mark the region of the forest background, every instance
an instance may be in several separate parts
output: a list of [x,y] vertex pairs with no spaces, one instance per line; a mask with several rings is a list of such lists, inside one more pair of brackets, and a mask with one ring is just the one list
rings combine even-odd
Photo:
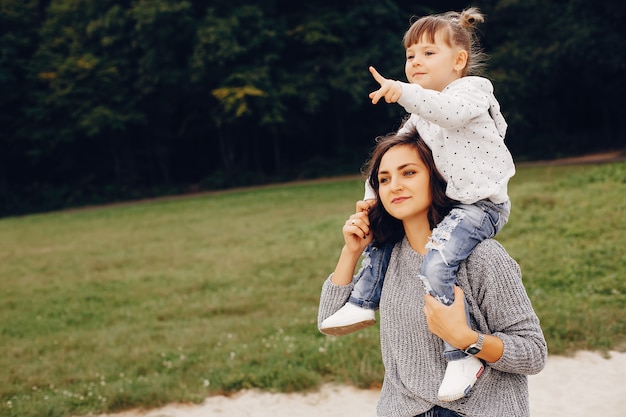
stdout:
[[481,44],[490,57],[484,75],[492,80],[509,126],[507,142],[517,162],[624,148],[625,140],[626,1],[539,0],[413,1],[374,0],[301,2],[278,0],[0,0],[0,217],[130,199],[359,172],[376,136],[395,130],[405,114],[400,105],[372,105],[366,95],[377,87],[366,68],[372,64],[386,77],[404,80],[404,53],[401,39],[413,16],[477,6],[487,16],[480,28]]

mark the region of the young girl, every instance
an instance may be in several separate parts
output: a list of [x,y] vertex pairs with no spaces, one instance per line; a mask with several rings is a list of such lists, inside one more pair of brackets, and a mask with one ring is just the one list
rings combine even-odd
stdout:
[[[419,276],[428,292],[445,305],[453,304],[458,267],[480,242],[496,235],[508,220],[510,209],[507,185],[515,170],[511,155],[504,143],[507,124],[502,116],[490,80],[470,75],[480,66],[482,57],[473,32],[475,24],[485,20],[477,8],[470,8],[460,13],[454,12],[424,17],[413,23],[404,36],[406,55],[405,73],[410,84],[384,78],[371,66],[370,71],[381,87],[369,95],[374,105],[383,97],[387,103],[397,103],[403,106],[411,115],[398,134],[415,129],[431,149],[437,168],[447,182],[446,195],[457,202],[447,216],[435,228],[426,246],[429,250]],[[337,335],[346,334],[374,324],[384,276],[392,249],[390,245],[379,247],[372,245],[367,248],[358,280],[346,305],[321,323],[320,330],[326,334]],[[443,355],[449,362],[438,393],[439,401],[453,401],[466,396],[484,369],[482,362],[474,356],[482,349],[483,339],[479,338],[465,350],[456,349],[445,341]],[[365,200],[376,198],[367,181]]]

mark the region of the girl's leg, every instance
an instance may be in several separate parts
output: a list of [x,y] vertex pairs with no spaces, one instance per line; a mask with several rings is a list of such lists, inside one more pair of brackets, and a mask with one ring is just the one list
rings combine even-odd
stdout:
[[378,309],[384,277],[388,266],[394,244],[388,244],[380,248],[368,246],[364,252],[365,256],[362,265],[355,278],[356,282],[347,303],[340,309],[321,323],[320,329],[323,333],[336,336],[350,333],[375,324],[375,310]]
[[[454,287],[456,283],[456,276],[460,263],[468,257],[476,246],[483,240],[493,237],[501,229],[508,218],[508,202],[504,206],[482,201],[472,205],[460,204],[455,207],[433,231],[431,239],[427,246],[429,250],[425,258],[421,277],[427,291],[444,304],[449,305],[454,301]],[[445,343],[444,357],[449,360],[463,359],[467,354]],[[469,313],[466,306],[466,315],[469,323]]]
[[[472,205],[461,204],[455,207],[433,231],[431,240],[428,244],[429,251],[425,259],[421,277],[424,283],[426,290],[444,304],[449,305],[454,301],[454,285],[456,285],[456,276],[460,263],[470,255],[473,250],[481,241],[494,236],[504,225],[508,219],[510,207],[509,202],[499,205],[482,201]],[[441,385],[438,392],[438,399],[442,401],[454,401],[463,397],[470,391],[477,379],[483,372],[484,366],[480,360],[460,350],[453,347],[444,341],[444,356],[449,362]],[[469,325],[469,313],[466,303],[466,317]]]
[[385,274],[389,263],[393,246],[392,244],[387,244],[381,248],[373,247],[369,245],[364,252],[365,256],[362,265],[355,278],[356,282],[349,298],[349,302],[360,307],[375,310],[379,308],[380,297]]

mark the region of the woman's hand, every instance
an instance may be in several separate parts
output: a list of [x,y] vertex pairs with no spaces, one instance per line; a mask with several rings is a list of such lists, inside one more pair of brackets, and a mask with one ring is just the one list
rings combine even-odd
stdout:
[[373,238],[370,232],[369,214],[369,209],[374,200],[368,200],[366,201],[358,201],[356,204],[356,210],[355,214],[351,215],[342,228],[346,249],[352,252],[358,252],[360,255]]
[[365,247],[371,243],[373,238],[370,230],[369,207],[373,204],[373,200],[369,200],[365,201],[357,201],[356,206],[356,213],[350,216],[344,225],[342,230],[345,243],[348,250],[361,253],[365,250]]
[[[478,340],[478,333],[470,328],[467,324],[465,313],[465,299],[463,290],[459,287],[455,285],[455,301],[449,307],[437,300],[430,294],[425,295],[425,302],[424,311],[430,331],[437,336],[446,341],[452,346],[463,351]],[[492,335],[485,335],[482,351],[474,356],[493,364],[502,357],[504,350],[504,346],[503,342],[499,337]]]
[[424,311],[430,331],[437,336],[446,341],[451,345],[458,349],[465,349],[476,340],[477,334],[467,324],[465,312],[465,299],[463,290],[459,287],[455,285],[454,294],[454,302],[448,306],[440,302],[430,294],[425,295],[425,302]]
[[357,264],[363,252],[367,246],[374,239],[370,231],[368,214],[369,208],[373,201],[369,200],[367,201],[359,201],[356,205],[356,213],[350,216],[343,226],[342,231],[345,243],[340,255],[338,262],[331,279],[334,284],[339,285],[347,285],[352,281],[354,272]]

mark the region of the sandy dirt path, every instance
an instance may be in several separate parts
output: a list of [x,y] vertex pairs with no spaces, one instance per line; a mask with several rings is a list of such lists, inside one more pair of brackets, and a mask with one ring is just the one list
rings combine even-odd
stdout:
[[[585,417],[590,415],[608,417],[626,417],[626,353],[611,352],[608,359],[596,353],[588,352],[580,352],[572,357],[551,356],[545,368],[540,374],[529,377],[531,417],[551,417],[556,416]],[[209,397],[201,404],[174,404],[158,409],[147,411],[133,410],[121,413],[102,415],[98,417],[355,417],[376,417],[377,390],[361,390],[350,387],[330,384],[323,386],[318,392],[281,394],[263,392],[256,390],[247,390],[228,397],[222,396]]]

